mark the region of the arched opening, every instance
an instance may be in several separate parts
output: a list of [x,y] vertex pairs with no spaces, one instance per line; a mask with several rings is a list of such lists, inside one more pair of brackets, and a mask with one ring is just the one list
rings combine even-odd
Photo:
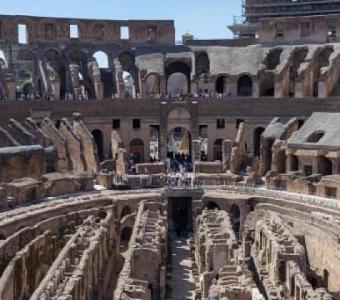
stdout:
[[128,249],[128,245],[132,234],[132,228],[130,227],[126,227],[121,231],[120,240],[120,247],[121,251],[124,251]]
[[314,66],[314,78],[313,91],[312,96],[314,97],[318,97],[319,93],[318,87],[319,85],[319,81],[321,74],[322,67],[323,68],[329,66],[330,62],[330,56],[334,51],[334,50],[333,46],[326,46],[318,55],[315,61],[316,63],[312,66]]
[[184,95],[188,93],[190,93],[190,76],[191,70],[190,66],[183,62],[173,62],[167,66],[166,71],[167,93],[171,96]]
[[216,81],[216,85],[215,89],[217,93],[222,95],[226,94],[226,76],[219,76]]
[[299,169],[299,160],[297,156],[296,155],[292,155],[290,159],[290,170],[293,171],[298,171]]
[[286,282],[286,265],[284,261],[280,261],[278,267],[278,277],[280,282],[282,283]]
[[109,62],[108,57],[106,53],[102,51],[98,51],[93,54],[93,58],[95,59],[97,63],[99,68],[109,68]]
[[111,98],[114,92],[114,81],[112,72],[109,67],[109,59],[107,54],[103,51],[98,51],[93,54],[93,57],[96,61],[100,70],[100,78],[103,85],[103,92],[104,98]]
[[94,91],[93,87],[87,79],[86,81],[84,74],[80,72],[79,71],[78,77],[79,75],[79,85],[81,92],[80,100],[86,100],[94,98]]
[[[66,71],[65,64],[62,57],[61,53],[58,50],[54,49],[47,49],[44,53],[44,58],[46,62],[48,79],[51,83],[51,84],[55,83],[59,83],[59,88],[60,98],[63,99],[65,98],[66,90]],[[49,91],[48,90],[48,84],[44,78],[43,84],[45,92]],[[58,90],[53,92],[58,93]],[[58,84],[54,87],[57,88]]]
[[144,162],[144,141],[138,138],[134,138],[136,139],[131,140],[130,145],[130,152],[129,150],[130,156],[130,160],[134,163],[132,164],[136,164]]
[[159,160],[159,139],[160,129],[158,125],[151,125],[150,128],[150,145],[149,143],[150,162],[154,162]]
[[229,212],[232,225],[234,232],[238,239],[240,232],[240,210],[238,205],[234,204],[231,207]]
[[274,79],[274,75],[271,74],[266,76],[261,80],[260,89],[260,96],[263,97],[273,97],[275,93],[275,86]]
[[251,78],[247,75],[244,75],[239,78],[237,86],[237,95],[240,97],[251,97],[253,93],[253,83]]
[[167,93],[172,97],[174,97],[188,94],[189,89],[188,88],[188,83],[186,75],[182,73],[178,72],[177,72],[170,75],[167,82]]
[[124,207],[121,212],[121,219],[128,215],[130,215],[132,212],[129,206],[124,206]]
[[253,151],[254,157],[260,158],[261,142],[261,137],[262,133],[266,130],[262,127],[258,127],[254,130],[253,139],[253,147],[254,153]]
[[209,91],[209,74],[207,73],[203,73],[199,75],[197,83],[197,89],[199,94],[201,95],[203,94],[208,95]]
[[134,98],[136,97],[136,93],[135,84],[133,77],[129,72],[125,71],[123,71],[123,76],[124,88],[124,97],[127,98]]
[[155,74],[149,74],[146,79],[146,90],[145,92],[147,96],[155,96],[160,94],[160,79],[159,75]]
[[214,209],[220,210],[219,204],[218,206],[214,201],[210,201],[203,207],[206,208],[209,210],[216,210]]
[[333,171],[333,167],[332,162],[331,160],[323,156],[321,157],[320,158],[320,162],[319,160],[320,166],[320,172],[323,176],[332,175]]
[[97,129],[96,129],[92,131],[92,134],[94,138],[97,148],[98,157],[100,161],[103,161],[104,159],[104,151],[103,138],[103,134],[101,130]]
[[26,70],[20,70],[17,76],[17,97],[20,99],[27,99],[34,98],[34,89],[33,80],[32,76],[30,72]]
[[217,139],[214,143],[214,148],[213,152],[214,156],[213,155],[214,161],[222,161],[222,147],[223,139]]
[[300,66],[305,60],[308,53],[308,49],[307,48],[303,48],[303,49],[300,48],[293,52],[292,59],[289,71],[289,81],[288,96],[290,97],[294,97],[295,95],[295,86],[297,77],[299,76],[298,71],[300,67]]
[[324,269],[323,272],[323,287],[327,289],[328,289],[329,281],[329,274],[328,270]]
[[192,171],[191,155],[191,151],[192,147],[191,142],[191,135],[189,131],[184,128],[180,127],[175,127],[169,134],[167,140],[167,156],[170,161],[170,168],[174,171],[179,171],[181,167],[184,167],[186,171]]
[[125,89],[124,94],[125,97],[131,97],[135,98],[138,92],[139,92],[138,79],[138,72],[137,68],[135,64],[135,58],[134,56],[131,52],[125,51],[121,53],[120,53],[118,57],[123,73],[122,78],[123,76],[123,81],[125,85]]
[[281,59],[281,55],[284,49],[278,48],[270,51],[267,56],[264,63],[266,66],[268,70],[275,70],[278,65],[279,65]]
[[208,56],[206,52],[201,52],[196,54],[195,66],[196,70],[197,79],[197,89],[199,94],[208,94],[209,90],[209,84],[210,74],[209,76],[210,68],[210,61]]

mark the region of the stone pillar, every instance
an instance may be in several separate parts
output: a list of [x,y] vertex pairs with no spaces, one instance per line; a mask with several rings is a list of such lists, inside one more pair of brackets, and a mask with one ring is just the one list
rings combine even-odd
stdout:
[[9,101],[15,101],[16,99],[16,82],[14,81],[9,81],[11,82],[7,82],[8,95],[7,96]]
[[223,139],[222,146],[222,160],[224,168],[225,171],[229,169],[230,167],[230,161],[231,157],[232,147],[233,142],[230,140],[226,140],[228,139],[224,140]]
[[54,95],[54,99],[56,100],[60,100],[60,82],[55,82],[51,83],[52,94]]
[[146,81],[142,79],[140,83],[140,96],[141,98],[145,98],[146,96]]
[[198,139],[192,141],[192,159],[193,163],[194,163],[201,160],[201,149],[202,141]]
[[193,94],[197,94],[198,92],[198,86],[196,78],[195,78],[191,80],[191,93]]
[[258,98],[260,95],[260,85],[258,80],[253,80],[253,86],[252,97],[254,98]]
[[100,81],[96,82],[95,81],[94,87],[95,89],[96,99],[101,100],[104,98],[104,87],[102,82]]

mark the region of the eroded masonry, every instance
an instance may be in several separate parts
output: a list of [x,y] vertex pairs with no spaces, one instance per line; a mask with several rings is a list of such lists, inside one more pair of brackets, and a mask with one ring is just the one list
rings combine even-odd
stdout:
[[0,300],[184,300],[188,299],[255,300],[340,300],[340,51],[338,1],[255,1],[245,1],[245,21],[230,27],[237,38],[229,40],[196,40],[190,35],[183,36],[182,46],[175,43],[175,23],[170,20],[102,20],[66,19],[23,16],[0,16]]

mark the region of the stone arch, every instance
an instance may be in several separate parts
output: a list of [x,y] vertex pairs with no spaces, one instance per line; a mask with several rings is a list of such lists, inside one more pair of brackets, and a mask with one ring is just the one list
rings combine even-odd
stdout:
[[214,161],[222,161],[222,149],[223,139],[216,139],[214,143],[213,158]]
[[168,122],[167,123],[168,133],[169,135],[171,131],[177,127],[181,127],[185,129],[190,132],[191,130],[191,115],[189,111],[187,109],[179,107],[176,107],[169,111],[167,118]]
[[295,95],[295,87],[296,81],[298,77],[298,71],[302,63],[305,62],[308,52],[308,48],[306,47],[302,47],[304,48],[299,47],[294,50],[292,55],[291,62],[289,70],[289,77],[288,96],[290,97],[294,97]]
[[195,70],[196,76],[198,76],[204,73],[209,73],[210,71],[210,60],[208,54],[205,52],[198,52],[200,53],[196,53],[195,66]]
[[139,89],[138,70],[135,63],[135,56],[133,52],[128,50],[126,50],[119,53],[118,58],[119,61],[123,72],[126,72],[130,74],[133,81],[133,85],[135,90],[135,94],[139,92]]
[[130,141],[129,150],[130,155],[135,164],[144,162],[144,144],[143,140],[138,138],[134,138],[134,139]]
[[103,94],[104,98],[111,98],[114,93],[114,78],[112,70],[110,69],[109,58],[108,54],[104,51],[100,50],[94,53],[92,57],[95,59],[98,65],[100,72],[100,79],[103,85]]
[[253,93],[253,82],[250,76],[246,75],[241,75],[243,76],[239,77],[237,85],[237,95],[240,97],[251,97]]
[[199,94],[206,93],[204,94],[208,94],[209,90],[209,86],[210,76],[208,73],[202,73],[198,76],[197,83],[197,90]]
[[310,96],[316,97],[320,96],[319,95],[319,82],[322,68],[329,66],[330,62],[330,56],[334,51],[334,50],[333,46],[325,46],[324,48],[317,53],[314,66],[314,76],[312,89],[312,95]]
[[190,81],[191,67],[187,64],[181,61],[177,61],[170,63],[167,67],[165,72],[166,76],[167,89],[167,93],[171,95],[175,95],[182,92],[183,94],[186,93],[190,93]]
[[212,210],[216,209],[220,210],[220,209],[219,205],[215,202],[214,201],[211,201],[207,202],[204,206],[204,208],[206,208],[210,210]]
[[17,77],[17,92],[27,97],[34,93],[34,87],[33,78],[31,72],[26,69],[22,69],[18,72]]
[[[65,62],[62,54],[59,49],[53,48],[48,48],[44,50],[42,55],[43,59],[46,63],[48,76],[49,78],[50,84],[57,83],[54,93],[59,95],[62,100],[65,96],[66,90],[66,71]],[[43,79],[44,90],[47,91],[49,90],[48,82]],[[56,89],[59,87],[59,90]],[[53,91],[53,86],[52,89]]]
[[109,68],[109,59],[107,53],[101,50],[97,50],[92,56],[96,61],[100,69],[105,69]]
[[254,157],[256,157],[260,158],[261,150],[260,152],[261,146],[261,136],[262,134],[265,130],[265,128],[261,127],[256,127],[253,134],[253,151]]
[[131,214],[132,212],[131,208],[128,206],[124,206],[121,212],[120,219],[122,219],[126,216]]
[[219,75],[216,80],[215,85],[215,91],[219,94],[226,94],[227,90],[226,84],[227,86],[226,80],[227,82],[227,77],[224,75]]
[[102,131],[100,129],[96,129],[92,131],[92,134],[97,147],[97,152],[99,160],[102,161],[104,160],[104,140]]
[[319,164],[320,162],[320,172],[323,176],[332,175],[333,173],[333,166],[332,162],[329,158],[322,156],[320,158]]
[[152,95],[157,95],[161,93],[161,86],[160,88],[161,82],[159,74],[155,73],[149,73],[145,78],[146,89],[145,91],[147,96]]
[[179,170],[180,165],[184,165],[187,171],[192,169],[191,163],[192,141],[191,135],[190,131],[183,127],[176,126],[168,131],[167,140],[167,156],[171,161],[172,169]]

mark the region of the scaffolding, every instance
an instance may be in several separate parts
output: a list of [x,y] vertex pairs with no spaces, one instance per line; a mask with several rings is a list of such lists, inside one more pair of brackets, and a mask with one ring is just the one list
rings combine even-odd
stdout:
[[302,16],[321,15],[336,14],[340,13],[340,0],[242,0],[243,11],[244,21],[251,23],[257,23],[261,18],[272,17],[287,17]]

